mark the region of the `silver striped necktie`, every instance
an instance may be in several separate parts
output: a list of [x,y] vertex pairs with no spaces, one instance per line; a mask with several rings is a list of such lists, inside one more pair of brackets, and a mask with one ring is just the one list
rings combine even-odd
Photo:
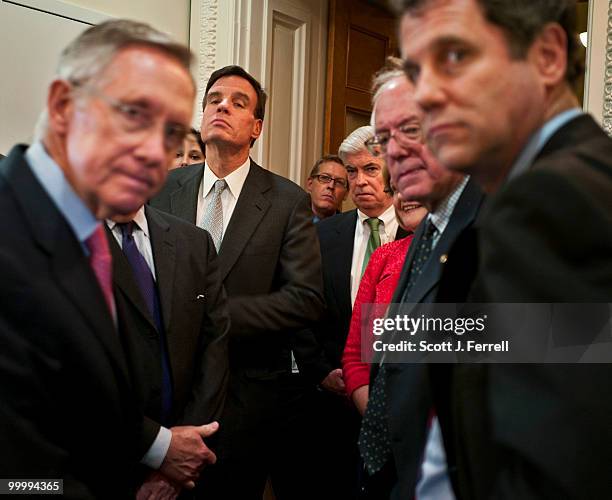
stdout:
[[225,179],[220,179],[215,182],[213,195],[201,220],[200,227],[208,231],[212,237],[217,253],[221,245],[223,234],[223,209],[221,197],[223,192],[227,186]]

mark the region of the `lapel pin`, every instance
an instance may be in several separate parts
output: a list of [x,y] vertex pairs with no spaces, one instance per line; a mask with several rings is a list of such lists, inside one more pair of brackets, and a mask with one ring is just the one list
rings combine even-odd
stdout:
[[196,296],[196,300],[205,300],[206,297],[205,294],[199,294]]
[[448,259],[448,255],[446,254],[442,254],[439,259],[439,261],[441,264],[445,264],[446,263]]

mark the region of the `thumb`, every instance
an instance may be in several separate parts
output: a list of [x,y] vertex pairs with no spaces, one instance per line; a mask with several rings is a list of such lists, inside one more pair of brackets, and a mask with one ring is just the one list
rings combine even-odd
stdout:
[[196,427],[196,430],[202,438],[205,438],[210,436],[215,433],[218,429],[219,427],[219,423],[215,421],[214,421],[209,424],[207,424]]

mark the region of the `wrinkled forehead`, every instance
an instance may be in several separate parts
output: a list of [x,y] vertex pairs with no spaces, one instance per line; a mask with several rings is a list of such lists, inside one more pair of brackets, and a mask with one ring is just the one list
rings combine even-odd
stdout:
[[387,83],[381,90],[380,94],[375,103],[374,108],[374,114],[375,128],[377,131],[383,128],[392,127],[396,127],[404,123],[413,122],[420,124],[423,118],[423,110],[418,104],[415,98],[415,89],[412,83],[404,76],[393,79]]
[[384,160],[381,158],[377,158],[370,154],[368,150],[364,146],[364,149],[358,152],[354,153],[349,153],[346,155],[346,159],[345,163],[348,167],[352,167],[358,169],[363,169],[369,166],[375,165],[381,167],[384,165]]
[[327,161],[322,163],[319,167],[319,173],[326,173],[335,175],[339,177],[341,176],[346,177],[346,171],[345,167],[341,165],[336,162],[331,161]]
[[496,28],[485,19],[481,6],[474,0],[430,0],[418,9],[404,13],[401,19],[400,28],[400,46],[402,58],[410,63],[412,59],[417,59],[441,46],[452,42],[469,41],[477,45],[479,41],[479,34],[483,30],[488,31]]

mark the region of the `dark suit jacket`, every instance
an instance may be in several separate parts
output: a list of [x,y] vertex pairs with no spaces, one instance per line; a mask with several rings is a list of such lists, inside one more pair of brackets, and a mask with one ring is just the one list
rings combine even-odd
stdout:
[[[295,332],[319,318],[323,305],[319,250],[307,194],[295,184],[260,167],[251,160],[250,170],[219,249],[220,275],[227,293],[231,323],[230,334],[230,384],[225,422],[220,432],[225,432],[236,440],[226,443],[236,453],[249,454],[249,443],[256,437],[258,423],[267,418],[279,402],[275,380],[290,373],[290,347]],[[195,224],[198,191],[205,165],[199,164],[171,171],[165,189],[150,203],[154,206]]]
[[[438,366],[431,370],[425,364],[387,364],[385,369],[388,410],[388,425],[398,480],[392,494],[393,498],[408,498],[413,497],[420,471],[427,434],[427,421],[435,402],[437,412],[448,403],[441,398],[435,400],[432,385],[436,383]],[[465,300],[469,284],[473,282],[474,264],[457,260],[452,281],[442,279],[447,267],[456,260],[451,253],[446,261],[440,257],[446,255],[461,236],[469,231],[476,218],[485,196],[473,180],[469,180],[457,203],[446,227],[425,266],[420,277],[410,291],[406,303],[461,302]],[[392,303],[400,303],[408,278],[408,272],[423,234],[425,224],[424,220],[417,230],[407,256],[399,283]],[[378,369],[377,364],[372,368],[371,380],[375,379]],[[469,251],[461,254],[471,255]]]
[[[144,207],[149,229],[157,283],[173,382],[173,413],[171,424],[203,424],[219,418],[224,404],[229,373],[227,352],[229,321],[226,306],[226,297],[218,275],[218,262],[212,241],[206,232],[182,220],[150,207]],[[115,293],[120,324],[125,333],[126,345],[132,371],[145,400],[145,425],[142,445],[144,455],[158,433],[161,407],[161,361],[159,335],[135,280],[129,262],[109,230],[109,241],[113,256]]]
[[33,175],[23,156],[24,148],[16,147],[0,165],[0,272],[1,278],[0,297],[0,467],[3,477],[22,478],[64,478],[64,495],[70,498],[119,498],[128,496],[128,476],[139,459],[137,439],[141,432],[142,416],[138,409],[139,403],[133,389],[120,339],[98,284],[82,248],[66,221]]
[[[352,312],[350,285],[355,230],[357,221],[357,210],[354,209],[320,221],[316,226],[320,243],[322,262],[325,299],[327,307],[324,317],[313,329],[313,333],[301,332],[302,346],[295,351],[300,368],[313,383],[318,384],[334,369],[341,367],[341,359],[349,329]],[[405,238],[408,233],[399,226],[395,239]],[[308,345],[308,339],[317,341]]]
[[[453,426],[460,491],[463,498],[608,498],[612,489],[612,424],[612,402],[608,381],[612,380],[612,367],[608,364],[578,365],[526,365],[493,364],[489,365],[457,365],[452,374],[453,392],[452,396]],[[472,292],[472,301],[481,302],[605,303],[606,310],[612,298],[612,142],[590,117],[585,115],[571,121],[553,135],[528,172],[509,182],[492,200],[484,215],[479,233],[479,273]],[[604,325],[593,323],[595,316],[584,315],[578,330],[587,345]]]

